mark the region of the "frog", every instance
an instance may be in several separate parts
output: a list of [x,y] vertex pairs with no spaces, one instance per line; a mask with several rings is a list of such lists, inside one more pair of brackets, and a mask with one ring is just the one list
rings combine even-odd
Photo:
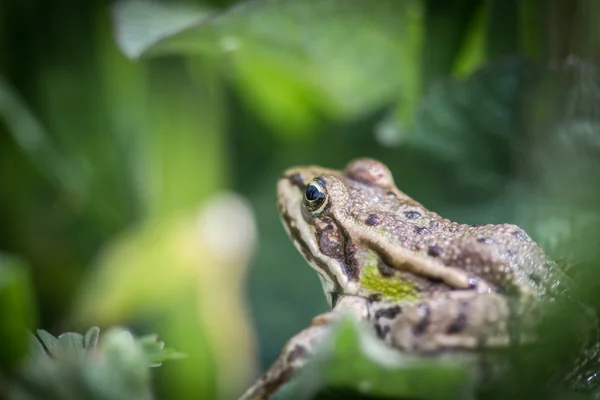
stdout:
[[301,369],[341,316],[349,316],[368,325],[379,340],[391,349],[408,353],[431,354],[442,351],[472,351],[507,347],[512,344],[532,342],[541,302],[567,296],[572,281],[524,230],[513,224],[463,224],[441,217],[398,189],[388,167],[375,159],[361,158],[349,162],[342,171],[314,165],[294,167],[284,171],[277,184],[277,204],[282,224],[294,245],[317,274],[331,310],[314,318],[309,326],[287,342],[277,360],[240,399],[268,399]]

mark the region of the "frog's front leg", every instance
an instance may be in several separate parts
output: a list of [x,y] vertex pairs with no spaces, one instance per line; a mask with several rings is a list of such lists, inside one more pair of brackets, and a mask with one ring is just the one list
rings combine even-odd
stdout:
[[239,400],[258,400],[269,399],[277,390],[294,377],[296,373],[308,360],[314,353],[316,347],[323,342],[331,330],[332,325],[343,315],[348,315],[357,319],[368,319],[368,306],[365,299],[352,296],[343,296],[338,301],[334,309],[330,312],[319,315],[312,320],[311,325],[290,339],[286,344],[275,362],[243,395]]
[[330,313],[320,315],[313,319],[311,326],[305,329],[293,337],[286,343],[276,361],[243,395],[239,400],[261,400],[270,398],[277,390],[291,379],[295,374],[306,362],[312,353],[314,348],[328,334],[331,317]]

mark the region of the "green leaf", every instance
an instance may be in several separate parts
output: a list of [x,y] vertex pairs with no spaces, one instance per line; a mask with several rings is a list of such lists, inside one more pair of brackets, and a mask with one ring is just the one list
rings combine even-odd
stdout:
[[394,351],[387,347],[365,327],[348,321],[343,321],[335,328],[330,340],[300,372],[298,377],[276,394],[275,399],[311,399],[317,393],[333,389],[381,398],[458,399],[468,397],[474,386],[474,369],[469,365],[470,360],[459,357],[445,357],[441,356],[423,357],[411,356]]
[[100,333],[100,331],[99,327],[91,327],[86,333],[84,339],[84,343],[83,345],[85,349],[91,350],[95,350],[98,344],[99,337]]
[[530,66],[522,59],[512,56],[490,64],[478,70],[465,80],[446,80],[433,85],[427,92],[417,111],[414,123],[409,129],[405,125],[401,106],[379,127],[398,141],[409,147],[425,151],[451,166],[457,180],[497,195],[513,177],[511,175],[513,159],[512,146],[519,132],[518,122],[516,113],[530,72]]
[[[163,341],[158,341],[156,335],[149,335],[142,338],[136,338],[127,330],[117,327],[109,329],[99,341],[99,327],[93,327],[84,335],[73,332],[62,333],[58,338],[43,330],[38,330],[39,339],[29,334],[32,343],[30,356],[19,371],[19,379],[11,388],[11,398],[19,400],[45,399],[84,398],[94,400],[151,399],[149,367],[158,366],[156,362],[176,358],[177,353],[170,349],[165,349]],[[55,356],[50,358],[40,342]]]
[[486,60],[486,41],[485,30],[487,21],[485,17],[490,11],[482,4],[472,18],[472,22],[464,39],[460,50],[457,54],[452,69],[452,75],[458,77],[467,77],[480,67]]
[[48,332],[42,329],[38,329],[36,332],[41,342],[44,346],[49,354],[55,357],[60,357],[60,341],[54,336]]
[[127,1],[115,3],[113,14],[116,26],[115,33],[117,43],[121,51],[128,57],[133,59],[138,58],[150,47],[154,45],[162,39],[176,34],[190,27],[201,23],[214,13],[210,10],[196,6],[180,4],[173,4],[167,5],[163,3],[143,1]]
[[[218,57],[224,63],[222,67],[240,87],[248,105],[261,111],[270,123],[286,132],[303,132],[312,127],[324,116],[339,119],[361,116],[400,98],[413,98],[418,83],[416,63],[406,61],[417,59],[420,34],[421,2],[408,0],[404,1],[383,0],[376,2],[361,0],[350,2],[343,0],[256,0],[244,2],[208,19],[199,10],[195,14],[199,21],[187,25],[174,18],[172,27],[165,26],[173,20],[156,15],[147,18],[147,27],[155,21],[154,29],[145,29],[147,40],[130,39],[136,35],[125,35],[118,32],[132,32],[139,23],[131,9],[139,9],[134,14],[143,15],[150,9],[164,13],[150,3],[122,3],[115,8],[114,19],[117,42],[126,55],[199,54]],[[170,36],[163,32],[174,32]]]
[[478,10],[483,4],[483,0],[426,0],[425,5],[425,28],[423,41],[422,64],[423,71],[422,78],[423,89],[426,89],[435,79],[447,77],[451,74],[460,53],[471,33],[471,26]]
[[61,334],[58,338],[61,348],[61,355],[68,357],[79,357],[85,355],[84,338],[81,334],[73,332],[69,332],[67,333]]
[[77,169],[72,166],[59,151],[48,132],[27,106],[25,102],[4,78],[0,74],[0,118],[6,125],[8,132],[37,168],[41,174],[60,189],[72,194],[81,194],[83,190],[81,178]]
[[[524,24],[519,20],[524,8],[531,5],[531,2],[525,2],[517,0],[494,0],[488,2],[489,8],[486,26],[486,52],[489,58],[492,59],[502,56],[517,54],[519,51],[519,37],[523,36]],[[523,18],[531,27],[538,26],[531,17],[527,19]],[[538,4],[538,11],[541,4]],[[532,52],[527,52],[527,54],[532,54]]]
[[35,358],[44,357],[49,357],[48,353],[38,338],[32,333],[28,331],[27,334],[29,344],[29,348],[30,356]]
[[33,293],[27,268],[25,264],[17,258],[4,255],[0,255],[0,343],[3,344],[0,353],[0,371],[13,368],[27,353],[29,346],[26,330],[32,327],[36,316],[34,306]]
[[158,340],[158,335],[154,334],[150,335],[144,336],[139,339],[139,343],[144,351],[150,362],[151,367],[160,367],[164,361],[170,359],[181,359],[187,356],[183,353],[178,352],[171,348],[165,348],[164,342]]

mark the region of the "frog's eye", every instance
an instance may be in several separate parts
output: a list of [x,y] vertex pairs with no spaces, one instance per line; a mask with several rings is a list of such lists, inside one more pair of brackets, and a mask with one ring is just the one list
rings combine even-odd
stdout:
[[327,204],[328,196],[327,192],[323,184],[319,179],[315,179],[309,183],[306,187],[304,194],[304,204],[307,210],[312,213],[317,213],[323,210]]

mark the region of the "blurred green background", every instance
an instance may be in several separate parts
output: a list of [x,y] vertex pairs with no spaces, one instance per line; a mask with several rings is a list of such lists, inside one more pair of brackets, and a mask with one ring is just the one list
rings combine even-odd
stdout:
[[[574,267],[569,270],[575,278],[589,279],[598,250],[600,154],[599,4],[592,0],[301,0],[119,2],[59,0],[53,2],[5,0],[0,6],[0,252],[6,265],[18,263],[33,287],[0,311],[8,326],[42,327],[53,333],[122,324],[140,332],[156,332],[170,345],[190,356],[154,371],[157,398],[184,398],[193,394],[229,398],[238,394],[275,358],[284,342],[327,307],[318,279],[293,247],[279,223],[275,203],[275,180],[286,167],[313,163],[340,169],[353,157],[374,157],[389,165],[400,189],[440,214],[465,223],[514,222],[524,227],[551,255]],[[597,304],[590,284],[581,291],[588,301]]]

